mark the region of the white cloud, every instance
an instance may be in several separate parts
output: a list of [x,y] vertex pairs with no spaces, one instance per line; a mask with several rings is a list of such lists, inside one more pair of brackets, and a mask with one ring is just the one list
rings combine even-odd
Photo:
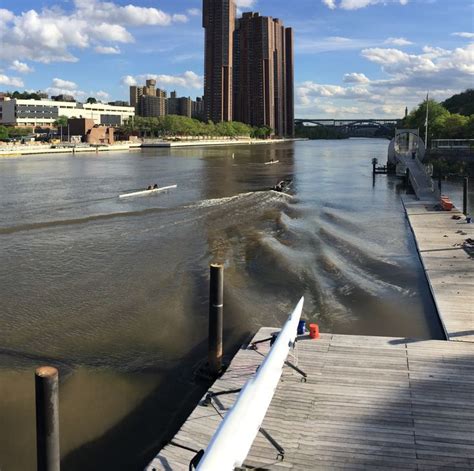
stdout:
[[94,50],[98,53],[101,54],[112,54],[112,55],[116,54],[120,54],[120,50],[118,47],[110,46],[96,46]]
[[97,0],[74,0],[74,7],[72,11],[65,11],[58,7],[44,8],[37,11],[32,9],[16,15],[7,9],[0,9],[0,60],[10,61],[27,59],[44,63],[68,61],[73,62],[78,60],[73,54],[74,49],[97,48],[111,48],[110,43],[132,43],[134,39],[128,28],[144,26],[166,26],[187,21],[187,16],[182,14],[169,14],[156,8],[149,8],[132,5],[121,6],[113,2],[104,2]]
[[201,10],[198,8],[192,8],[185,11],[191,16],[200,16],[201,14]]
[[136,76],[129,75],[122,77],[121,84],[127,86],[145,83],[146,79],[155,79],[157,82],[157,86],[166,89],[168,89],[175,86],[189,89],[203,89],[203,77],[192,71],[187,71],[182,74],[176,75],[145,74]]
[[346,83],[368,83],[371,81],[362,73],[350,73],[344,75],[343,80]]
[[328,8],[333,9],[338,8],[348,10],[354,10],[364,8],[371,5],[393,3],[398,3],[401,5],[406,5],[408,2],[408,0],[340,0],[338,4],[335,0],[321,0]]
[[375,44],[373,40],[358,39],[335,36],[331,36],[333,37],[317,38],[310,37],[300,38],[296,43],[295,48],[298,53],[311,54],[324,52],[348,50],[355,50],[369,47]]
[[456,32],[451,34],[454,36],[457,36],[469,39],[474,39],[474,33],[470,32]]
[[10,77],[6,75],[0,73],[0,85],[16,87],[24,87],[24,83],[23,82],[20,78],[14,77]]
[[133,76],[129,75],[122,77],[121,82],[122,85],[127,86],[132,86],[137,85],[137,81],[136,80]]
[[34,69],[29,66],[25,63],[21,62],[17,60],[14,60],[9,68],[16,71],[20,73],[30,73],[34,71]]
[[414,44],[412,42],[402,37],[396,38],[391,37],[384,41],[385,44],[400,46],[405,46]]
[[235,0],[236,6],[239,8],[250,8],[254,6],[256,4],[257,0]]
[[56,88],[60,88],[66,90],[73,91],[77,89],[77,84],[71,81],[64,80],[59,78],[54,78],[52,82],[52,87]]
[[337,8],[336,7],[336,5],[335,0],[322,0],[323,4],[325,4],[328,8],[333,9]]
[[110,99],[110,97],[109,93],[106,92],[101,90],[93,94],[96,97],[101,100],[106,101]]
[[343,76],[342,85],[332,84],[321,84],[314,82],[299,83],[296,89],[296,106],[297,116],[306,117],[345,117],[349,118],[376,117],[402,117],[406,105],[413,109],[426,95],[426,91],[430,89],[430,94],[434,99],[441,101],[454,94],[471,87],[474,80],[474,43],[467,46],[450,50],[429,46],[425,46],[419,54],[410,54],[394,48],[367,48],[362,51],[362,56],[369,61],[380,66],[386,77],[382,79],[371,80],[362,73],[347,73]]

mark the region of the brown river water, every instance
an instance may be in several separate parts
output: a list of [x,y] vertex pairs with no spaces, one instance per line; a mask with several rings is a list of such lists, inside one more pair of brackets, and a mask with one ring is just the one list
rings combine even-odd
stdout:
[[[318,322],[322,332],[428,338],[443,337],[400,200],[401,186],[398,179],[379,174],[372,183],[371,158],[386,161],[388,140],[354,139],[342,141],[297,142],[288,144],[136,151],[96,154],[26,156],[0,159],[0,471],[35,470],[34,368],[47,363],[60,369],[60,419],[62,470],[141,470],[154,455],[165,437],[190,411],[207,385],[193,383],[193,373],[206,357],[207,328],[208,264],[217,261],[225,264],[225,347],[228,355],[261,326],[280,326],[297,300],[305,295],[304,318]],[[120,200],[117,195],[156,183],[162,186],[177,184],[178,188],[165,194]],[[293,197],[267,190],[285,176],[294,178]],[[272,158],[281,162],[275,165],[263,165]],[[459,188],[453,185],[453,194],[459,195]]]

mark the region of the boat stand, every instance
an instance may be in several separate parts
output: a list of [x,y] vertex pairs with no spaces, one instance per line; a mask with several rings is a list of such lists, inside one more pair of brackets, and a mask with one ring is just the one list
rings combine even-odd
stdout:
[[[294,364],[298,362],[296,356],[294,356],[296,362],[292,362],[287,359],[284,364],[291,368],[299,374],[301,375],[301,382],[307,382],[307,373],[306,373],[296,365]],[[278,333],[273,333],[270,337],[250,343],[249,348],[257,351],[257,345],[263,343],[270,341],[270,346],[272,346],[278,336]],[[293,350],[296,350],[297,341],[299,340],[297,336],[293,345]]]
[[213,392],[211,391],[206,394],[205,398],[201,401],[201,405],[206,407],[212,403],[212,399],[219,396],[223,395],[239,393],[240,392],[242,388],[238,388],[238,389],[227,390],[218,392]]

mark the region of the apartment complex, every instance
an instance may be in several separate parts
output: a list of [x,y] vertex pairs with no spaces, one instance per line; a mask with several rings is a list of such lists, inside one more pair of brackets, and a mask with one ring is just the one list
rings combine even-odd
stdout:
[[28,99],[4,98],[0,103],[0,124],[20,126],[50,126],[61,116],[65,116],[68,118],[86,118],[94,120],[95,123],[110,126],[117,126],[135,115],[135,111],[133,107],[125,106],[116,106],[100,103],[96,103],[92,104],[66,101],[58,101],[47,99],[36,100],[34,99]]
[[191,118],[193,115],[192,102],[191,98],[187,97],[177,97],[176,91],[172,91],[167,101],[167,114],[173,115],[177,115],[186,116]]
[[167,96],[167,92],[156,87],[156,81],[153,79],[148,79],[145,86],[130,86],[130,105],[134,107],[137,115],[145,117],[158,117],[170,114],[201,118],[203,115],[201,98],[197,98],[196,102],[187,97],[177,97],[176,91],[171,92],[169,99]]
[[[281,20],[263,16],[253,12],[246,13],[240,18],[235,20],[235,6],[233,0],[204,0],[203,17],[203,24],[206,29],[205,36],[205,88],[204,105],[206,118],[216,122],[231,120],[240,121],[253,126],[269,126],[278,136],[294,136],[294,84],[293,33],[291,28],[285,28]],[[232,22],[232,40],[227,36]],[[231,76],[230,82],[227,75],[230,70]]]
[[206,120],[211,120],[215,122],[226,121],[231,121],[233,112],[232,103],[234,36],[236,12],[236,6],[234,0],[203,0],[203,26],[205,30],[205,58],[204,69],[205,73],[204,86],[204,115]]
[[137,86],[130,86],[130,106],[133,106],[137,115],[145,117],[152,117],[165,116],[167,103],[166,105],[167,96],[165,91],[158,88],[156,88],[156,80],[152,79],[148,79],[145,86],[141,87]]

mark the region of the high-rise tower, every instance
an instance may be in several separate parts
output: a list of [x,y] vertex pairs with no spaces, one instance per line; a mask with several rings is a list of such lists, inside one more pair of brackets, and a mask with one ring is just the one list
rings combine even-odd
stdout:
[[203,0],[203,26],[205,30],[205,60],[204,69],[205,73],[204,86],[204,94],[205,118],[216,122],[232,120],[232,108],[233,56],[233,37],[235,26],[236,8],[234,0]]
[[234,120],[243,122],[253,126],[269,126],[278,136],[290,136],[294,135],[293,98],[293,40],[291,28],[285,28],[280,20],[269,17],[261,16],[257,13],[250,12],[244,14],[238,21],[235,33],[234,72]]

